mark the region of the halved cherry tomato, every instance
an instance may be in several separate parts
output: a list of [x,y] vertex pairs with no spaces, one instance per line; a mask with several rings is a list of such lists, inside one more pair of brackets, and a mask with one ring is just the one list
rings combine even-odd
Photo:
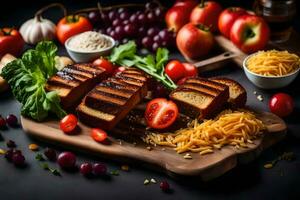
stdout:
[[93,128],[91,131],[91,136],[95,141],[100,142],[104,142],[107,138],[107,134],[104,130],[97,128]]
[[178,108],[176,104],[172,101],[168,100],[164,98],[157,98],[152,100],[147,104],[147,106],[145,112],[145,118],[148,126],[152,128],[159,129],[163,129],[168,127],[174,123],[178,115]]
[[194,65],[190,63],[182,63],[183,67],[184,65],[185,71],[185,77],[193,77],[198,75],[198,71],[195,65]]
[[93,66],[94,64],[95,66],[100,67],[105,69],[107,74],[110,75],[112,75],[114,71],[114,67],[115,68],[113,64],[108,60],[103,58],[99,58],[97,59],[93,62]]
[[280,93],[276,94],[270,99],[269,104],[270,111],[275,114],[281,117],[284,117],[289,115],[293,112],[294,106],[294,101],[290,95],[283,93]]
[[116,75],[126,70],[126,67],[122,66],[120,67],[118,67],[118,68],[114,70],[113,75]]
[[60,122],[60,128],[64,133],[69,134],[73,133],[73,132],[77,126],[78,120],[76,116],[72,114],[68,114],[70,115],[66,115]]
[[185,68],[181,62],[177,60],[173,60],[171,61],[167,64],[165,68],[165,72],[172,80],[176,82],[176,81],[185,76]]
[[90,31],[93,29],[92,25],[88,19],[82,16],[76,15],[71,15],[63,18],[58,22],[57,27],[57,36],[59,40],[63,45],[67,39],[70,38],[70,37],[83,32]]

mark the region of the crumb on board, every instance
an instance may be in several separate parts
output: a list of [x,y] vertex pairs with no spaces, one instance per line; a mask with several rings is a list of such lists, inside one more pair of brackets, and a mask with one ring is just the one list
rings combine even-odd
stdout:
[[151,146],[147,146],[146,148],[149,152],[150,150],[151,152],[152,148]]
[[258,95],[257,98],[259,101],[263,101],[264,99],[262,95]]
[[144,180],[144,185],[147,185],[151,182],[147,179]]
[[183,158],[186,159],[192,159],[192,156],[188,153],[184,155]]

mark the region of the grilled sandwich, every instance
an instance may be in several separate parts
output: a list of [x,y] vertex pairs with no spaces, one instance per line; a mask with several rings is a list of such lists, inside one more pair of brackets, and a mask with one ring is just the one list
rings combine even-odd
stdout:
[[246,91],[243,86],[242,86],[237,82],[231,79],[226,78],[222,77],[213,77],[215,78],[210,78],[210,80],[226,85],[229,87],[229,97],[228,102],[229,106],[233,108],[237,108],[244,107],[246,103],[247,98],[247,94]]
[[47,91],[57,91],[59,96],[61,100],[61,104],[64,109],[69,110],[76,107],[80,102],[85,95],[98,83],[105,78],[105,69],[99,68],[101,67],[96,67],[90,64],[76,64],[72,65],[65,66],[61,71],[59,71],[52,77],[47,81],[46,87],[45,87]]
[[229,97],[229,89],[227,85],[222,84],[202,78],[189,78],[181,85],[170,94],[170,98],[175,101],[179,108],[180,112],[194,118],[202,119],[210,117],[217,112],[221,110],[223,106],[227,101]]
[[122,119],[129,113],[131,109],[135,107],[147,94],[147,75],[141,71],[133,68],[130,68],[104,81],[96,86],[93,90],[88,93],[82,102],[77,108],[78,115],[80,120],[84,123],[93,127],[99,127],[106,130],[110,130]]

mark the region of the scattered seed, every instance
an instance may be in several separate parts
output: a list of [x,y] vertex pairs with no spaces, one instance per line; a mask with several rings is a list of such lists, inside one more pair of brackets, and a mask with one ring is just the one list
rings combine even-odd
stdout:
[[157,183],[155,179],[153,178],[151,178],[150,182],[156,184]]
[[34,144],[31,144],[27,147],[31,150],[34,151],[38,151],[39,147],[38,145],[33,143]]
[[122,145],[122,140],[119,139],[118,142],[119,140],[119,145]]
[[264,99],[262,95],[259,95],[258,94],[257,99],[262,102]]
[[129,166],[127,165],[122,165],[121,168],[123,171],[129,171]]
[[162,147],[162,151],[165,151],[167,149],[163,148]]
[[151,182],[147,179],[144,180],[144,185],[147,185]]
[[135,142],[133,142],[133,145],[136,146],[138,144]]
[[264,165],[264,167],[265,169],[269,169],[273,168],[273,164],[272,163],[268,163]]
[[256,95],[257,93],[257,91],[254,91],[253,94]]
[[7,152],[6,151],[2,149],[0,149],[0,154],[3,155]]
[[183,158],[186,159],[192,159],[192,156],[188,153],[184,155]]
[[149,151],[153,150],[152,149],[152,147],[148,146],[145,148]]

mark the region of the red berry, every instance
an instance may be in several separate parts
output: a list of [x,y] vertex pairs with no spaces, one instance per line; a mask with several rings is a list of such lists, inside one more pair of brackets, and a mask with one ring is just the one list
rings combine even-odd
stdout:
[[83,163],[82,165],[81,163],[80,169],[80,173],[85,176],[88,175],[90,175],[92,173],[93,169],[93,167],[91,163]]
[[170,185],[169,184],[167,181],[162,181],[160,184],[160,188],[164,191],[168,191],[170,189]]
[[59,154],[57,161],[61,168],[67,169],[74,168],[76,163],[76,158],[75,154],[74,154],[71,152],[63,152]]
[[25,161],[25,158],[22,154],[18,153],[14,153],[12,156],[12,161],[16,166],[20,166],[24,165]]
[[9,126],[16,126],[18,124],[18,120],[16,116],[12,114],[11,114],[6,117],[6,121]]
[[93,174],[97,176],[101,175],[105,175],[107,172],[107,168],[105,164],[101,163],[95,163],[93,166]]
[[44,155],[51,161],[55,161],[57,157],[56,156],[56,151],[55,150],[50,148],[46,148],[44,152]]

